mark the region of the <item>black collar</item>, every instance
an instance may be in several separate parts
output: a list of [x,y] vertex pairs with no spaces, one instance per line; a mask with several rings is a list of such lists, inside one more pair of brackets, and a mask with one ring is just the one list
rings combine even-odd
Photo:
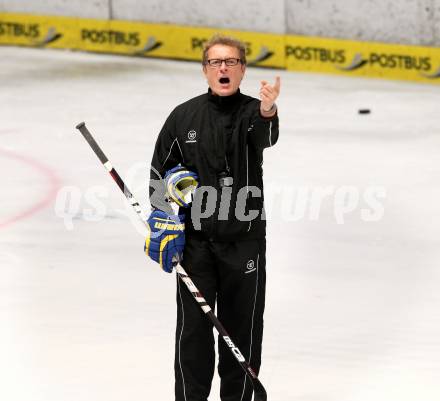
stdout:
[[229,110],[233,108],[239,104],[241,95],[240,89],[236,89],[238,90],[233,94],[228,96],[221,96],[213,94],[211,89],[209,87],[208,92],[208,101],[220,110]]

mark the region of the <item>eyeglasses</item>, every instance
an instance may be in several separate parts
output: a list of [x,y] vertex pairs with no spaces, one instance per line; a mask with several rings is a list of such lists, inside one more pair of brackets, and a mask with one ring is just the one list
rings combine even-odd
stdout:
[[210,66],[216,68],[221,67],[222,63],[224,62],[226,66],[233,67],[231,66],[236,66],[240,61],[241,63],[241,59],[235,58],[229,58],[225,59],[209,59],[205,62]]

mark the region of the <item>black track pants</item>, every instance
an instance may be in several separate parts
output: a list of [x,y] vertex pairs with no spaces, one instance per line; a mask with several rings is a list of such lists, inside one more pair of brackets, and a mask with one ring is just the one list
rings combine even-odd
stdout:
[[[214,242],[187,237],[184,254],[183,266],[211,307],[217,302],[217,315],[233,341],[253,368],[258,372],[261,364],[261,347],[263,331],[263,317],[265,298],[265,239],[230,242]],[[184,284],[178,278],[177,283],[177,319],[175,361],[175,387],[176,401],[207,401],[214,372],[215,356],[213,330],[212,322],[205,315]],[[221,380],[221,401],[250,401],[252,397],[252,385],[223,340],[219,337],[219,363],[218,370]]]

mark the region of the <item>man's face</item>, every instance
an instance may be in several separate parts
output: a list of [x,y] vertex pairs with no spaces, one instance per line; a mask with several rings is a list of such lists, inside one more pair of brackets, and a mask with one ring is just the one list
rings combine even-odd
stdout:
[[[208,64],[204,65],[203,68],[204,73],[207,79],[208,84],[214,94],[221,96],[228,96],[234,94],[238,89],[245,72],[245,65],[241,64],[241,62],[234,66],[227,66],[225,62],[222,62],[220,66],[214,67]],[[211,47],[208,51],[208,60],[218,59],[222,60],[229,59],[239,59],[240,57],[238,48],[218,44]]]

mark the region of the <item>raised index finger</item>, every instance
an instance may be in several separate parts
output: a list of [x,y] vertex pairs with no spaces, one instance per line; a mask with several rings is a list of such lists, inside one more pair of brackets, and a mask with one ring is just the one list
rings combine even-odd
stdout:
[[280,89],[280,76],[276,76],[274,87],[274,90],[275,88],[278,93]]

